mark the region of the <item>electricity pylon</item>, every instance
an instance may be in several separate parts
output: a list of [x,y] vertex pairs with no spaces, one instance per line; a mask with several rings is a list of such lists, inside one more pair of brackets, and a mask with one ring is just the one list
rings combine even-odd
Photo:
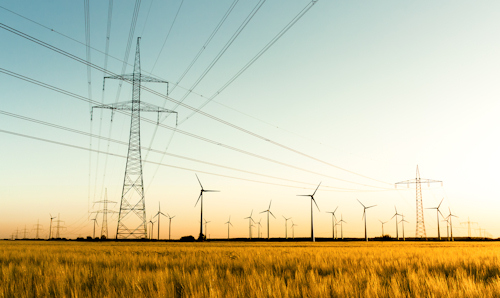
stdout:
[[422,198],[421,183],[426,183],[430,186],[430,183],[440,182],[442,186],[443,182],[442,181],[429,179],[424,179],[420,178],[419,169],[417,164],[416,174],[416,178],[411,180],[402,181],[395,184],[396,188],[398,184],[405,184],[409,187],[410,184],[416,184],[416,227],[415,238],[422,237],[427,238],[426,233],[424,219],[423,207]]
[[110,213],[116,213],[116,211],[110,210],[108,208],[108,203],[117,203],[113,201],[109,201],[107,197],[107,189],[106,187],[105,192],[104,200],[94,202],[94,204],[97,203],[103,204],[103,208],[97,211],[96,218],[98,213],[102,213],[103,215],[102,223],[101,228],[101,237],[104,236],[108,239],[108,233],[107,214]]
[[143,238],[147,238],[147,226],[143,180],[140,134],[140,112],[157,112],[159,117],[159,113],[175,113],[177,112],[146,103],[141,102],[140,98],[141,86],[141,82],[168,83],[167,81],[159,80],[155,78],[141,74],[140,57],[140,36],[137,41],[134,69],[133,73],[106,77],[103,79],[114,79],[132,82],[132,100],[127,102],[123,102],[107,105],[94,106],[93,108],[99,108],[115,110],[130,111],[131,117],[131,121],[128,152],[121,198],[116,238],[126,239],[133,238],[138,239]]
[[36,235],[35,239],[39,239],[39,231],[41,230],[40,226],[41,227],[43,226],[39,224],[39,219],[36,225],[33,225],[37,228],[33,228],[36,230]]
[[472,237],[471,236],[471,224],[479,224],[476,222],[471,222],[469,218],[468,217],[468,221],[464,222],[461,222],[461,224],[467,224],[468,226],[468,238]]

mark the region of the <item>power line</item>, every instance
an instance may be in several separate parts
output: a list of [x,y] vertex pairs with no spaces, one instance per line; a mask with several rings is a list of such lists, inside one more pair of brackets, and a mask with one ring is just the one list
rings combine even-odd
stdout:
[[307,4],[284,28],[267,44],[263,48],[242,68],[228,81],[217,91],[201,105],[187,117],[178,123],[181,124],[189,118],[195,114],[205,106],[218,95],[233,82],[256,61],[275,43],[298,21],[308,12],[317,1],[318,0],[313,0]]
[[179,6],[174,18],[166,36],[164,40],[163,44],[152,68],[150,72],[151,73],[152,73],[158,61],[166,43],[177,18],[183,4],[184,0],[182,0]]
[[[177,86],[187,91],[188,89],[179,85],[183,78],[194,64],[198,58],[208,45],[212,37],[213,37],[234,7],[238,0],[235,0],[210,36],[190,64],[185,70],[176,83],[169,82],[174,86],[170,89],[170,93],[174,91]],[[234,108],[226,105],[211,98],[211,102],[214,102],[231,110],[244,115],[250,118],[268,125],[274,128],[282,130],[296,136],[324,145],[323,143],[311,139],[268,122]],[[73,38],[29,18],[4,7],[0,6],[3,9],[9,12],[46,29],[50,31],[82,45],[85,46],[85,44]],[[96,48],[90,47],[91,49],[105,55],[105,62],[110,57],[120,62],[124,62],[123,60],[108,54],[108,49],[104,52]],[[108,9],[108,36],[109,36],[109,32],[111,20],[111,11],[113,0],[109,0],[110,6]],[[210,100],[211,97],[208,97],[194,91],[190,92],[205,99]],[[148,15],[149,17],[149,12],[154,1],[151,1],[148,11]],[[156,134],[157,126],[154,131],[153,136]],[[101,196],[102,194],[104,188],[101,188]],[[152,146],[153,138],[149,146]],[[143,30],[144,31],[146,25],[145,23]],[[109,42],[109,38],[107,40],[107,45]],[[126,62],[128,66],[132,65]],[[151,72],[147,74],[153,75]],[[185,119],[181,121],[187,120]],[[103,176],[105,176],[104,172]]]
[[[42,125],[66,131],[81,135],[99,139],[118,144],[127,146],[129,144],[126,142],[117,140],[97,135],[93,135],[86,132],[75,129],[36,119],[0,110],[0,114],[7,116]],[[236,171],[243,173],[255,175],[267,178],[270,178],[284,181],[309,185],[316,186],[316,184],[308,183],[300,181],[283,178],[249,171],[204,161],[192,158],[170,153],[164,154],[177,158],[195,162],[208,165]],[[346,191],[359,191],[363,192],[363,190],[336,187],[329,186],[323,185],[323,187]],[[163,151],[142,147],[142,149],[152,152],[160,154],[164,153]],[[372,190],[364,190],[365,191],[374,191]],[[100,149],[95,151],[100,152]]]
[[[299,151],[287,146],[269,139],[265,137],[234,124],[200,110],[196,113],[198,113],[206,117],[245,133],[249,135],[270,143],[281,148],[295,153],[302,156],[316,161],[332,167],[370,180],[389,185],[393,184],[386,182],[349,170],[348,170]],[[78,57],[46,43],[2,23],[0,23],[0,28],[4,29],[19,36],[43,46],[54,51],[83,64],[87,64],[86,61]],[[181,102],[147,87],[143,87],[142,89],[160,97],[178,104],[186,108],[195,111],[195,108]],[[117,75],[94,64],[91,64],[92,67],[100,71],[106,72],[111,75]],[[178,132],[182,132],[179,129],[166,126],[163,126]],[[184,134],[188,134],[186,131]]]
[[[161,124],[146,118],[140,120],[172,130],[181,134],[207,142],[234,151],[250,156],[284,166],[305,172],[329,178],[340,181],[373,188],[382,189],[386,189],[388,188],[379,187],[351,181],[323,174],[305,169],[269,158],[241,149],[231,146],[185,131],[179,129],[175,127],[171,127],[164,124]],[[87,102],[96,103],[92,101],[80,95],[75,94],[66,90],[26,77],[16,73],[0,68],[0,72],[40,86],[83,101]],[[125,115],[130,116],[130,113],[123,111],[116,111]]]
[[[121,155],[113,153],[107,153],[102,151],[98,152],[97,150],[83,147],[66,143],[55,141],[33,136],[18,133],[10,131],[2,130],[0,128],[0,132],[21,137],[27,138],[54,144],[64,146],[82,150],[89,150],[96,153],[104,154],[108,154],[108,155],[122,158],[126,158],[126,156]],[[160,165],[167,167],[194,172],[202,173],[221,177],[228,178],[245,181],[258,183],[262,184],[280,186],[294,188],[304,189],[304,187],[301,187],[289,185],[275,183],[256,180],[226,175],[214,173],[213,172],[201,171],[188,168],[170,165],[164,164],[160,164]],[[146,163],[159,164],[153,161],[145,161]]]

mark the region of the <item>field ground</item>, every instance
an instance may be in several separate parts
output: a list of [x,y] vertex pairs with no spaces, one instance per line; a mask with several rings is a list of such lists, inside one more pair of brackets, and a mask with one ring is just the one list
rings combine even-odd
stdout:
[[500,297],[500,242],[375,242],[323,243],[248,243],[226,242],[188,243],[145,243],[49,241],[0,241],[0,297],[209,297]]

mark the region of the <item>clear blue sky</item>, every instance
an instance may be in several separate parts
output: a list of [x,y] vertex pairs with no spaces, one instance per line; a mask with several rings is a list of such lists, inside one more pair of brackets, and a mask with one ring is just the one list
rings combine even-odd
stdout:
[[[454,235],[467,236],[466,225],[458,225],[469,218],[494,237],[500,237],[495,209],[499,209],[497,185],[500,144],[495,133],[499,128],[500,26],[500,5],[497,1],[381,2],[319,0],[297,23],[239,77],[203,108],[204,112],[317,159],[373,179],[367,179],[286,150],[199,114],[192,117],[188,108],[178,108],[181,130],[302,169],[298,170],[252,157],[159,127],[152,142],[155,125],[142,123],[142,146],[241,170],[263,174],[255,175],[150,152],[146,160],[175,167],[144,163],[147,217],[155,213],[159,201],[163,211],[177,216],[172,223],[173,238],[198,234],[199,206],[194,207],[199,189],[194,173],[198,173],[206,188],[220,189],[221,193],[207,194],[205,202],[210,237],[226,237],[225,223],[230,215],[234,226],[232,236],[248,236],[248,223],[244,218],[254,209],[254,219],[266,222],[262,212],[273,199],[272,211],[278,219],[271,219],[271,237],[284,237],[284,216],[294,219],[296,236],[309,236],[309,202],[296,194],[308,194],[322,181],[316,197],[321,212],[315,211],[316,237],[331,236],[331,217],[323,211],[338,209],[347,223],[343,232],[350,237],[363,236],[362,209],[356,199],[370,205],[377,204],[368,214],[369,237],[380,235],[380,221],[390,220],[396,205],[410,223],[404,227],[408,236],[415,233],[415,188],[394,188],[393,183],[414,178],[417,163],[422,177],[444,181],[444,185],[423,186],[423,208],[436,206],[443,197],[443,214],[448,215],[448,206],[459,218],[454,221]],[[10,237],[16,229],[31,229],[38,219],[48,234],[49,214],[60,214],[68,228],[60,233],[67,237],[87,236],[93,228],[87,211],[99,208],[91,203],[100,200],[106,187],[111,200],[120,201],[125,159],[39,141],[1,132],[0,199],[0,238]],[[233,1],[202,2],[142,0],[127,63],[133,64],[136,38],[140,36],[142,70],[176,84]],[[109,111],[96,113],[91,124],[88,103],[0,73],[2,79],[1,110],[93,134],[128,142],[129,118],[116,113],[112,124]],[[310,2],[303,0],[266,2],[183,103],[196,108],[221,88]],[[84,1],[5,1],[0,4],[0,22],[86,60]],[[88,98],[87,66],[9,32],[1,28],[0,67]],[[170,96],[179,101],[221,50],[259,1],[238,1],[232,13]],[[0,114],[2,130],[106,152],[109,143],[81,135]],[[109,44],[108,70],[121,73],[135,1],[114,1]],[[103,68],[109,1],[89,1],[91,62]],[[103,72],[91,71],[91,99],[109,104],[117,100],[118,81],[108,81],[102,94]],[[435,211],[424,210],[427,236],[437,235]],[[141,100],[174,109],[175,104],[143,91]],[[118,101],[131,100],[131,87],[124,83]],[[111,143],[109,153],[126,155],[126,146]],[[147,87],[165,94],[166,86],[148,83]],[[396,234],[393,220],[384,227],[387,234]],[[116,216],[110,219],[111,235],[116,231]],[[167,220],[162,221],[162,238],[167,237]],[[173,118],[167,118],[162,124],[174,126]]]

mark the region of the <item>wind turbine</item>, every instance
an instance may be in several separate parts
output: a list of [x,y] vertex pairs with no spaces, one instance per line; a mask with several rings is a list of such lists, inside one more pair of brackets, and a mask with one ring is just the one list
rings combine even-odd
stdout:
[[93,235],[92,239],[95,239],[95,227],[96,223],[98,226],[97,221],[97,214],[96,217],[90,220],[94,221],[93,230]]
[[229,218],[228,222],[224,223],[228,225],[228,240],[230,237],[229,238],[230,233],[229,235],[230,230],[230,226],[233,226],[231,222],[230,221],[230,215]]
[[445,221],[447,224],[447,241],[450,241],[449,228],[449,222],[448,218],[446,218],[443,220],[441,221]]
[[49,236],[49,240],[51,239],[52,225],[53,218],[54,219],[57,217],[52,217],[52,216],[49,212],[50,217],[50,221]]
[[152,217],[149,222],[150,224],[151,222],[151,226],[150,239],[151,241],[153,238],[154,223],[157,221],[152,221]]
[[250,215],[250,216],[243,219],[249,219],[249,239],[252,239],[252,225],[253,227],[252,222],[256,223],[255,222],[252,217],[253,212],[253,208]]
[[198,181],[201,187],[201,189],[200,194],[197,201],[195,205],[196,206],[200,200],[201,199],[200,218],[200,231],[199,240],[203,240],[205,238],[203,234],[203,193],[206,192],[220,192],[217,190],[205,190],[202,185],[201,182],[198,177],[197,174],[195,174]]
[[344,239],[343,234],[343,223],[347,223],[343,220],[342,215],[341,213],[341,220],[339,222],[341,225],[341,239]]
[[408,223],[409,222],[404,219],[404,215],[402,214],[401,213],[402,220],[400,222],[402,225],[403,237],[403,241],[405,241],[404,225],[404,222]]
[[451,213],[451,209],[449,207],[449,214],[447,218],[449,219],[450,229],[451,242],[452,241],[454,241],[453,237],[452,224],[452,217],[457,217],[458,219],[458,216],[454,215]]
[[443,198],[437,207],[427,208],[425,209],[436,209],[437,213],[437,219],[438,235],[438,239],[441,240],[440,231],[439,216],[440,212],[442,216],[444,219],[444,217],[440,211],[439,209],[444,199],[445,198]]
[[384,236],[384,224],[388,222],[382,222],[380,219],[379,221],[382,225],[382,239]]
[[158,216],[158,240],[160,240],[160,218],[162,215],[166,217],[168,216],[166,215],[162,212],[161,213],[160,202],[159,203],[159,209],[157,213],[152,217],[154,218]]
[[267,239],[269,239],[269,214],[270,214],[276,219],[272,212],[270,210],[271,205],[272,201],[271,199],[268,209],[261,212],[260,213],[268,212],[267,213]]
[[292,226],[291,224],[292,232],[292,237],[294,240],[294,226],[298,226],[295,224],[294,223],[292,219]]
[[172,217],[167,213],[169,220],[169,240],[171,240],[171,220],[176,217],[174,216]]
[[395,213],[391,219],[395,217],[397,218],[395,219],[396,225],[396,236],[397,240],[399,240],[399,236],[398,229],[399,224],[397,216],[401,216],[402,215],[398,213],[396,207],[397,206],[394,206],[395,210]]
[[260,240],[261,236],[261,230],[260,232],[261,225],[261,218],[258,223],[257,221],[258,231],[258,237]]
[[335,222],[336,220],[335,213],[338,208],[338,205],[335,210],[332,212],[325,212],[327,213],[331,213],[332,215],[332,239],[335,239],[335,232],[334,228],[336,224]]
[[370,207],[365,207],[365,205],[364,205],[358,200],[359,203],[363,206],[364,210],[362,218],[364,219],[365,223],[365,241],[368,241],[367,232],[367,227],[366,210],[368,209],[376,206],[377,205],[368,206]]
[[287,218],[283,216],[283,217],[285,220],[285,239],[288,239],[287,233],[288,229],[287,221],[291,219],[291,217],[289,218]]
[[316,206],[318,210],[319,211],[320,211],[318,206],[314,198],[314,196],[319,187],[321,183],[321,181],[318,186],[312,195],[297,195],[300,196],[306,196],[311,198],[311,241],[314,242],[315,242],[314,231],[313,211],[313,201]]
[[208,236],[207,227],[208,223],[212,222],[211,221],[207,221],[205,218],[205,234],[206,232]]

